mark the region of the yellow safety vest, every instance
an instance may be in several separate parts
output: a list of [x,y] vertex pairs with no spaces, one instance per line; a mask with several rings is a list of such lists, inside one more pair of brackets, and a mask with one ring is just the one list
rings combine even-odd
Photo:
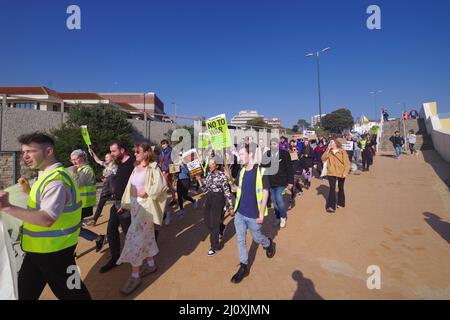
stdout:
[[[262,204],[263,198],[263,177],[265,169],[263,168],[257,168],[256,187],[256,199],[258,207],[258,210],[260,210]],[[240,172],[239,185],[237,191],[237,195],[235,204],[234,211],[237,212],[239,205],[241,197],[243,180],[246,169],[243,167]],[[264,217],[268,215],[268,210],[267,205],[266,205],[264,213]]]
[[209,163],[209,154],[206,158],[205,165],[203,168],[203,172],[205,178],[206,176]]
[[360,141],[361,145],[361,152],[364,151],[365,147],[366,147],[367,141],[365,139],[361,139]]
[[88,170],[91,175],[91,179],[88,183],[87,185],[82,186],[78,186],[79,191],[82,203],[82,208],[94,207],[96,204],[96,190],[95,173],[93,169],[88,165],[84,165],[79,168],[79,171],[84,170]]
[[75,183],[72,177],[66,169],[61,166],[41,175],[31,188],[30,195],[28,201],[28,208],[34,210],[40,210],[41,195],[47,185],[52,181],[59,180],[63,182],[69,189],[71,193],[71,202],[66,204],[63,211],[51,227],[44,227],[24,222],[22,228],[22,239],[21,244],[24,252],[41,253],[50,253],[59,251],[68,248],[77,244],[79,232],[80,232],[82,203]]

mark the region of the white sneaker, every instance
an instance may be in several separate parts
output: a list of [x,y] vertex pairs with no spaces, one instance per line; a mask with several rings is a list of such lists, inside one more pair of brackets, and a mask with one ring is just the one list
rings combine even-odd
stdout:
[[164,223],[166,226],[170,224],[170,212],[166,212],[166,218],[164,219]]
[[280,219],[276,218],[275,217],[273,224],[274,226],[278,226],[280,223]]
[[285,228],[286,226],[286,218],[281,218],[280,223],[280,228]]

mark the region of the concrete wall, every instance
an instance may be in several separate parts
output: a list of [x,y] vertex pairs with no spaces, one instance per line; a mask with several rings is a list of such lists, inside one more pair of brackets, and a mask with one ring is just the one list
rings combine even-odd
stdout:
[[[150,122],[150,127],[149,134],[150,134],[149,138],[151,142],[160,144],[159,143],[161,140],[166,138],[165,133],[167,133],[170,129],[174,129],[176,128],[176,124],[171,123],[159,122]],[[139,121],[143,121],[141,120],[136,120]]]
[[[15,183],[19,177],[23,176],[28,178],[32,177],[36,174],[29,169],[21,162],[20,152],[20,146],[17,139],[20,135],[35,131],[39,131],[48,132],[52,129],[59,128],[68,118],[68,114],[59,112],[35,110],[26,110],[10,108],[6,108],[0,113],[1,135],[0,164],[0,190]],[[147,140],[158,143],[165,137],[164,134],[170,130],[175,128],[176,124],[148,121],[146,130],[144,120],[139,120],[129,119],[134,128],[133,137],[135,142]]]
[[36,172],[30,169],[24,164],[22,160],[19,152],[0,152],[0,190],[8,187],[16,183],[18,178],[23,177],[29,179],[36,177]]
[[[36,110],[27,110],[10,108],[6,108],[0,113],[1,133],[1,146],[0,151],[20,151],[20,146],[16,139],[22,134],[37,131],[49,132],[51,130],[59,127],[68,120],[68,114],[59,112]],[[135,141],[141,141],[147,139],[153,142],[159,142],[165,137],[164,134],[177,126],[171,123],[148,121],[146,130],[144,120],[129,119],[134,128],[133,137]]]
[[48,132],[52,129],[60,127],[63,122],[67,120],[67,114],[63,114],[58,112],[35,110],[26,110],[11,108],[5,108],[2,113],[1,144],[1,151],[20,151],[20,146],[17,141],[17,138],[22,134],[35,131],[39,131]]
[[[450,130],[446,129],[442,124],[442,120],[438,118],[437,105],[435,101],[430,103],[424,103],[422,108],[421,113],[425,118],[426,127],[428,132],[432,137],[433,143],[435,149],[441,156],[444,159],[448,162],[450,162]],[[443,123],[445,124],[446,118]]]

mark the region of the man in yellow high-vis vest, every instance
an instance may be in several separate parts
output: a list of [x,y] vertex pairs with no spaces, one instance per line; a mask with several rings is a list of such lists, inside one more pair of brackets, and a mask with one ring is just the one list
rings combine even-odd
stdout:
[[267,258],[272,258],[275,254],[275,243],[269,238],[262,234],[261,229],[265,217],[268,213],[267,204],[269,193],[269,181],[267,176],[264,176],[264,171],[254,164],[254,149],[250,150],[250,144],[245,144],[239,151],[240,160],[243,166],[239,175],[237,182],[238,187],[234,211],[235,215],[234,223],[236,231],[238,248],[240,260],[240,267],[236,274],[233,275],[231,282],[238,283],[249,274],[248,259],[248,255],[246,241],[247,230],[250,230],[254,242],[262,245],[266,252]]
[[81,219],[81,199],[73,179],[69,173],[56,158],[54,153],[55,145],[53,139],[44,134],[36,132],[31,134],[23,135],[18,139],[22,146],[23,161],[32,169],[40,170],[38,180],[32,185],[28,202],[28,209],[24,209],[10,205],[7,192],[0,191],[0,210],[23,221],[23,227],[21,244],[23,250],[26,254],[18,278],[18,284],[19,300],[35,300],[39,298],[47,283],[58,299],[90,299],[90,294],[82,281],[74,259],[74,252],[78,241]]

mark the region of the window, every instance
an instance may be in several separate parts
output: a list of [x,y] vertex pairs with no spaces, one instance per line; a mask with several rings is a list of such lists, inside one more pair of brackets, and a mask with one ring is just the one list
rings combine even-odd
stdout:
[[56,111],[56,112],[60,111],[59,108],[60,110],[59,105],[55,104],[54,104],[52,110],[52,111]]
[[18,109],[22,109],[35,110],[36,108],[36,104],[34,103],[16,103],[15,102],[14,107]]

